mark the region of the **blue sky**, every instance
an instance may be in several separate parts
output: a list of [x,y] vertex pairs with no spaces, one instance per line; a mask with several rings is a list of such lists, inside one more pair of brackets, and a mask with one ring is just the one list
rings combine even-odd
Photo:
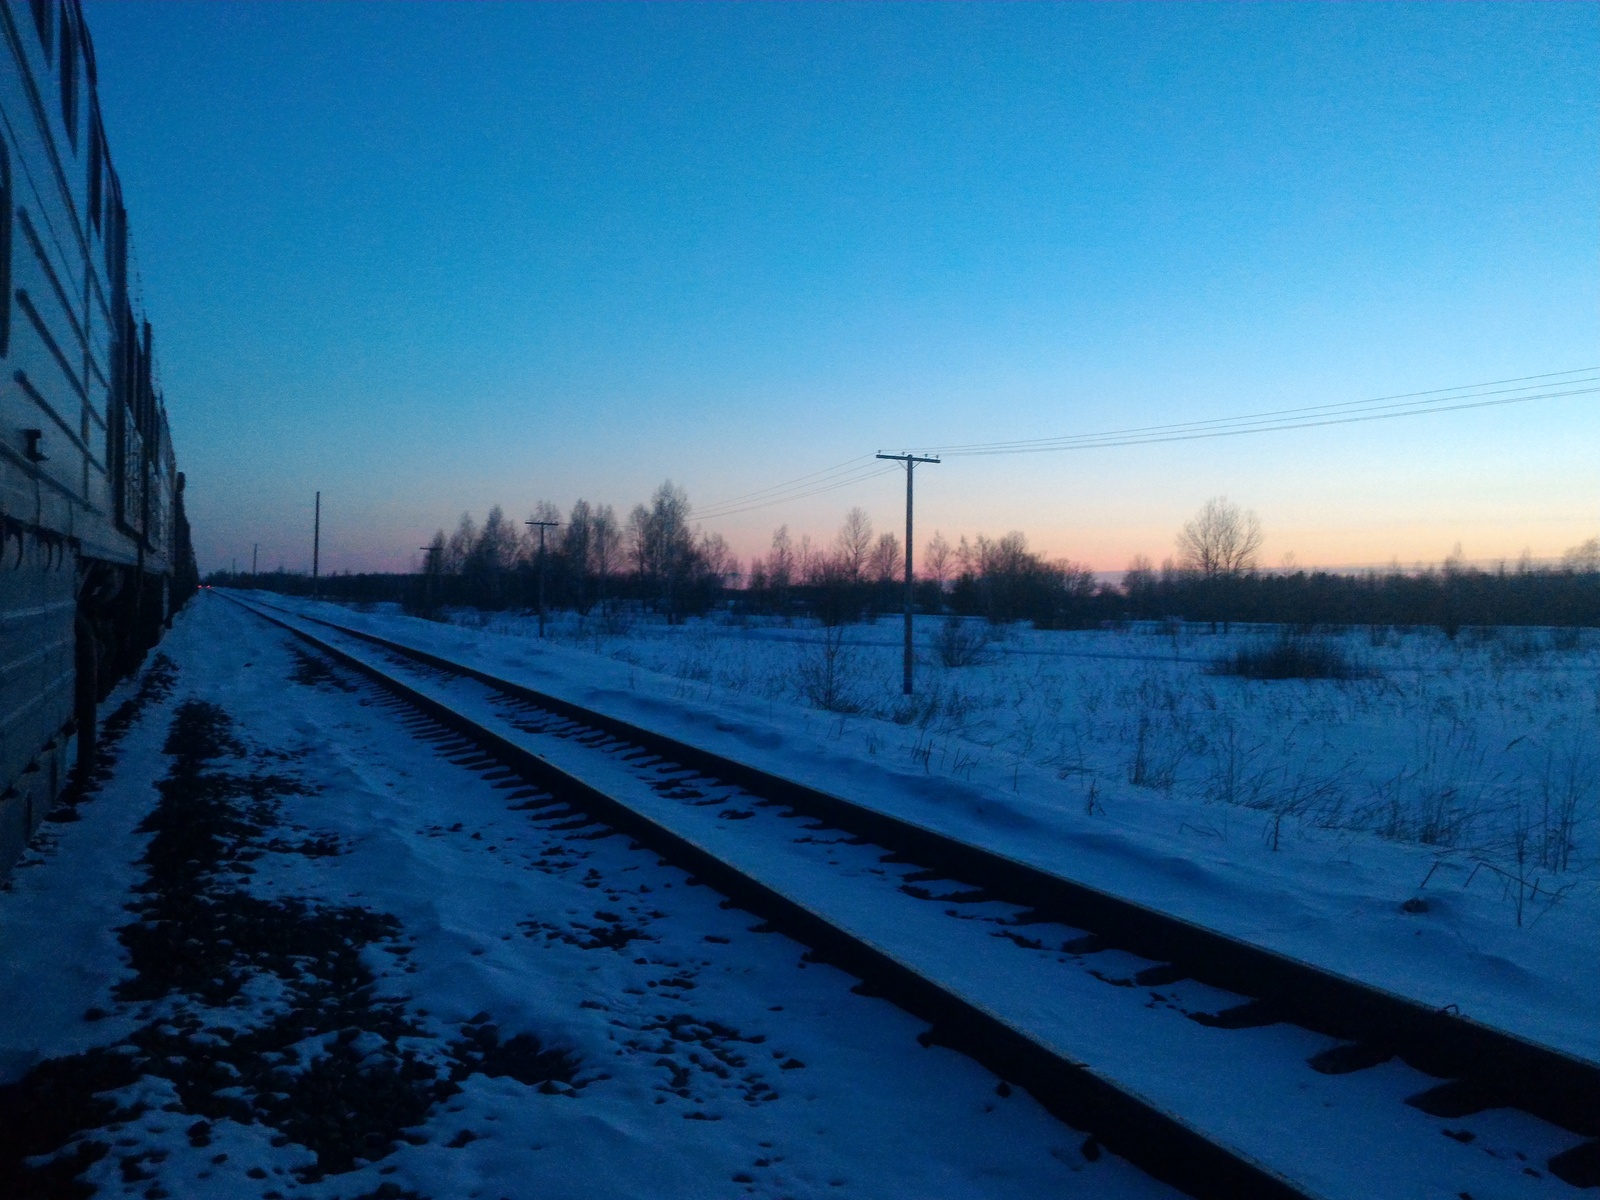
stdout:
[[[1596,364],[1600,346],[1600,6],[303,5],[95,3],[87,4],[109,140],[124,186],[204,568],[262,549],[262,565],[306,565],[312,491],[324,491],[326,568],[407,567],[433,530],[499,501],[520,517],[539,499],[633,504],[670,476],[702,506],[879,449],[1067,433],[1338,401]],[[1038,548],[1107,569],[1170,552],[1173,530],[1211,494],[1225,493],[1261,514],[1269,562],[1346,563],[1440,558],[1459,540],[1470,557],[1550,555],[1600,530],[1600,399],[1590,395],[1489,411],[1211,442],[944,463],[919,475],[919,531],[1025,531]],[[903,491],[892,478],[710,523],[748,555],[781,523],[825,538],[853,502],[895,529]]]

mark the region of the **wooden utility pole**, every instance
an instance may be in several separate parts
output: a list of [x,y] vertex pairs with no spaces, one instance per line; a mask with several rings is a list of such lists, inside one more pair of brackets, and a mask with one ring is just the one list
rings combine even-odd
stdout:
[[540,536],[538,575],[538,599],[539,629],[538,636],[542,639],[545,635],[546,610],[545,605],[545,572],[546,552],[545,529],[559,526],[559,521],[529,520],[526,525],[538,527]]
[[913,564],[913,484],[914,466],[920,463],[939,463],[937,456],[919,456],[911,454],[895,454],[877,453],[877,458],[904,462],[906,472],[905,584],[904,629],[903,693],[908,696],[913,695],[913,666],[914,662],[913,635],[914,583]]
[[318,598],[319,592],[320,525],[320,491],[317,491],[315,501],[314,532],[313,563],[313,599]]
[[258,559],[259,543],[253,544],[252,559],[252,576],[258,574]]
[[432,545],[419,548],[424,552],[424,591],[423,606],[424,614],[431,616],[432,612],[433,588],[433,575],[438,570],[437,555],[434,548]]

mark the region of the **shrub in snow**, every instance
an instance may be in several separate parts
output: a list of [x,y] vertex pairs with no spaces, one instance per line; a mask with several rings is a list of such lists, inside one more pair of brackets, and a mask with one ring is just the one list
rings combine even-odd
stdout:
[[978,665],[988,660],[990,636],[988,628],[979,622],[969,622],[953,616],[947,619],[935,639],[935,649],[942,664],[949,669]]
[[1349,679],[1369,676],[1373,673],[1356,664],[1341,644],[1326,639],[1286,634],[1273,641],[1242,647],[1215,661],[1211,669],[1214,674],[1239,676],[1265,680],[1300,679]]
[[802,698],[814,707],[832,712],[846,713],[859,711],[861,706],[855,694],[859,683],[856,657],[845,648],[843,637],[845,629],[841,626],[824,627],[822,640],[802,654],[797,669],[798,689]]

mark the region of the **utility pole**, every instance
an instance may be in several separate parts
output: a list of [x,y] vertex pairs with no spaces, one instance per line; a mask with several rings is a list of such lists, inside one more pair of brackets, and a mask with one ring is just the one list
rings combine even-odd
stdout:
[[912,454],[895,454],[877,453],[877,458],[904,462],[906,472],[905,584],[903,693],[908,696],[913,695],[913,666],[914,662],[913,637],[914,579],[913,568],[913,478],[915,465],[922,463],[938,464],[938,456],[919,456]]
[[320,527],[320,491],[316,491],[315,504],[314,531],[313,566],[313,599],[318,598],[319,588]]
[[425,614],[432,614],[433,584],[433,575],[438,569],[437,555],[434,547],[430,545],[419,548],[424,552],[424,595],[423,606]]
[[258,574],[258,559],[259,543],[253,544],[252,559],[252,576]]
[[541,520],[529,520],[525,524],[539,528],[540,539],[538,573],[538,596],[539,630],[538,636],[542,639],[545,635],[546,610],[545,605],[545,573],[546,549],[545,532],[547,528],[557,527],[561,522]]

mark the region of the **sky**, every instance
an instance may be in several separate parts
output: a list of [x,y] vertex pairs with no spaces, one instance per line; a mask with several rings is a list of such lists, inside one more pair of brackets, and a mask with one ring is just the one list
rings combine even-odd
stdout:
[[[879,451],[1083,433],[1378,397],[1600,364],[1600,5],[622,5],[90,3],[105,126],[127,205],[202,568],[309,566],[313,494],[323,492],[322,570],[412,569],[432,532],[499,503],[520,520],[537,501],[614,503],[620,515],[671,478],[742,557],[763,551],[777,525],[825,541],[854,504],[883,529],[903,529],[904,480],[892,474],[747,512],[729,499]],[[1211,496],[1224,494],[1260,515],[1266,566],[1363,564],[1554,555],[1600,531],[1600,395],[1583,395],[1452,414],[1214,440],[1047,454],[949,459],[917,471],[917,537],[1024,531],[1035,549],[1107,571],[1172,554],[1175,530]]]

